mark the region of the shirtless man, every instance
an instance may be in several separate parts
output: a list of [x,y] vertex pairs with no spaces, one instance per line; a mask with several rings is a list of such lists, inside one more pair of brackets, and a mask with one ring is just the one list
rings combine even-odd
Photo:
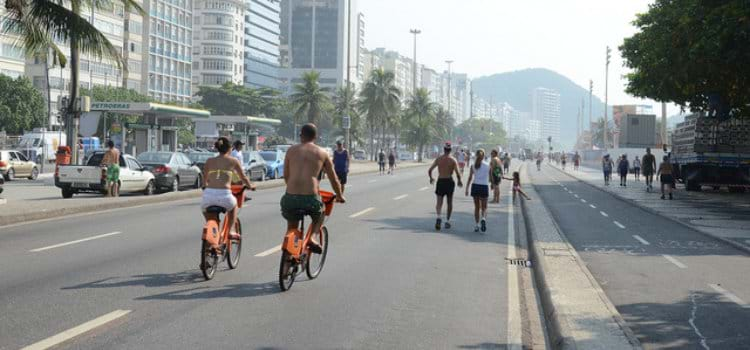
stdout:
[[[302,218],[298,213],[301,209],[309,212],[312,219],[312,226],[314,234],[319,230],[323,222],[323,212],[324,206],[319,193],[319,174],[323,171],[327,175],[335,193],[337,202],[344,203],[345,199],[342,193],[341,186],[334,170],[333,164],[327,152],[315,144],[317,136],[317,129],[314,124],[308,123],[303,126],[300,132],[300,143],[289,148],[286,154],[284,164],[284,178],[286,185],[286,192],[280,200],[282,215],[287,221],[287,231],[297,229]],[[321,246],[316,242],[310,242],[310,250],[317,253],[323,252]]]
[[434,184],[434,180],[432,173],[435,168],[438,168],[438,178],[435,193],[437,197],[436,211],[437,215],[435,226],[435,230],[440,230],[442,221],[442,212],[443,198],[447,196],[447,216],[445,224],[446,229],[451,229],[450,219],[452,214],[453,196],[455,188],[455,183],[452,176],[455,172],[459,188],[463,186],[458,164],[455,158],[451,157],[451,150],[452,148],[450,143],[444,144],[444,155],[437,158],[429,169],[428,173],[430,180],[430,184]]
[[119,197],[119,171],[120,169],[119,164],[120,152],[115,148],[112,140],[108,140],[106,144],[108,149],[104,154],[100,163],[101,167],[106,167],[106,184],[107,196],[115,197]]

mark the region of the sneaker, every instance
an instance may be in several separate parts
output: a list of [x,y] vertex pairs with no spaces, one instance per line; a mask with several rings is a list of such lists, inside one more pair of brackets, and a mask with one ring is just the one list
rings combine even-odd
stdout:
[[435,226],[435,228],[438,232],[441,228],[441,224],[442,222],[441,218],[437,218],[436,221]]
[[487,221],[483,218],[481,221],[481,230],[482,232],[486,232],[487,227],[486,222]]
[[474,232],[479,232],[480,230],[480,229],[479,225],[476,225],[474,229]]
[[309,241],[307,247],[308,245],[308,249],[313,253],[318,254],[322,254],[323,250],[321,245],[312,241]]
[[446,221],[444,225],[445,230],[446,229],[450,229],[452,227],[450,222],[448,221]]

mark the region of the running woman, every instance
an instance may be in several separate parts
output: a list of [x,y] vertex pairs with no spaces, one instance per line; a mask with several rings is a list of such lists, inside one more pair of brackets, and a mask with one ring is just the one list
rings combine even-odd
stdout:
[[[469,187],[471,187],[471,195],[474,200],[474,205],[475,227],[474,232],[479,232],[481,227],[481,232],[486,232],[486,217],[487,203],[489,195],[489,189],[490,167],[488,163],[484,161],[485,153],[483,149],[476,150],[475,161],[471,167],[466,189],[464,195],[469,196]],[[481,221],[480,218],[480,211],[481,213]]]
[[456,158],[460,172],[463,175],[464,172],[466,156],[463,150],[459,149],[456,153]]
[[435,159],[428,171],[429,180],[431,185],[435,182],[432,173],[436,167],[438,170],[438,178],[435,192],[436,196],[436,211],[437,217],[435,225],[435,229],[440,231],[442,222],[442,207],[444,198],[447,197],[447,215],[445,225],[445,229],[450,229],[451,225],[450,221],[452,213],[453,203],[453,195],[455,188],[455,183],[452,176],[456,175],[458,186],[462,188],[462,179],[456,159],[451,156],[451,143],[447,142],[444,146],[444,154]]

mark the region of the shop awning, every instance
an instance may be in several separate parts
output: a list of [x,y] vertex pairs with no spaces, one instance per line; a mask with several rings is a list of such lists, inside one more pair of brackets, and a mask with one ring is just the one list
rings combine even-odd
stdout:
[[210,118],[211,116],[210,112],[206,110],[182,107],[157,103],[114,102],[93,102],[91,105],[91,112],[114,112],[124,114],[146,114],[150,113],[159,116],[185,117],[203,120]]

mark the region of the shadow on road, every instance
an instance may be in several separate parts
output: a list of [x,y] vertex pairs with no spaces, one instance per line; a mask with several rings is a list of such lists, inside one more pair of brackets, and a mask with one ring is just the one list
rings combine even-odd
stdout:
[[130,287],[134,286],[155,287],[160,287],[190,284],[205,281],[199,271],[195,270],[187,271],[169,274],[152,274],[136,275],[126,279],[112,277],[68,287],[60,288],[64,290],[85,289],[107,288]]
[[224,298],[242,298],[255,297],[280,293],[279,285],[274,282],[266,282],[264,283],[250,283],[234,284],[218,287],[218,288],[206,286],[192,288],[162,293],[136,298],[136,300],[169,300],[173,301],[205,299]]
[[[487,232],[483,233],[473,232],[474,226],[474,220],[473,213],[461,212],[454,212],[451,219],[452,228],[438,231],[434,230],[435,219],[433,215],[428,218],[420,217],[405,217],[383,218],[368,220],[370,222],[378,226],[373,229],[379,231],[387,231],[398,230],[399,233],[408,234],[449,235],[472,242],[500,243],[505,244],[505,239],[507,236],[507,227],[504,220],[498,228],[498,220],[489,216],[488,223]],[[488,212],[488,215],[501,215],[495,212]]]

